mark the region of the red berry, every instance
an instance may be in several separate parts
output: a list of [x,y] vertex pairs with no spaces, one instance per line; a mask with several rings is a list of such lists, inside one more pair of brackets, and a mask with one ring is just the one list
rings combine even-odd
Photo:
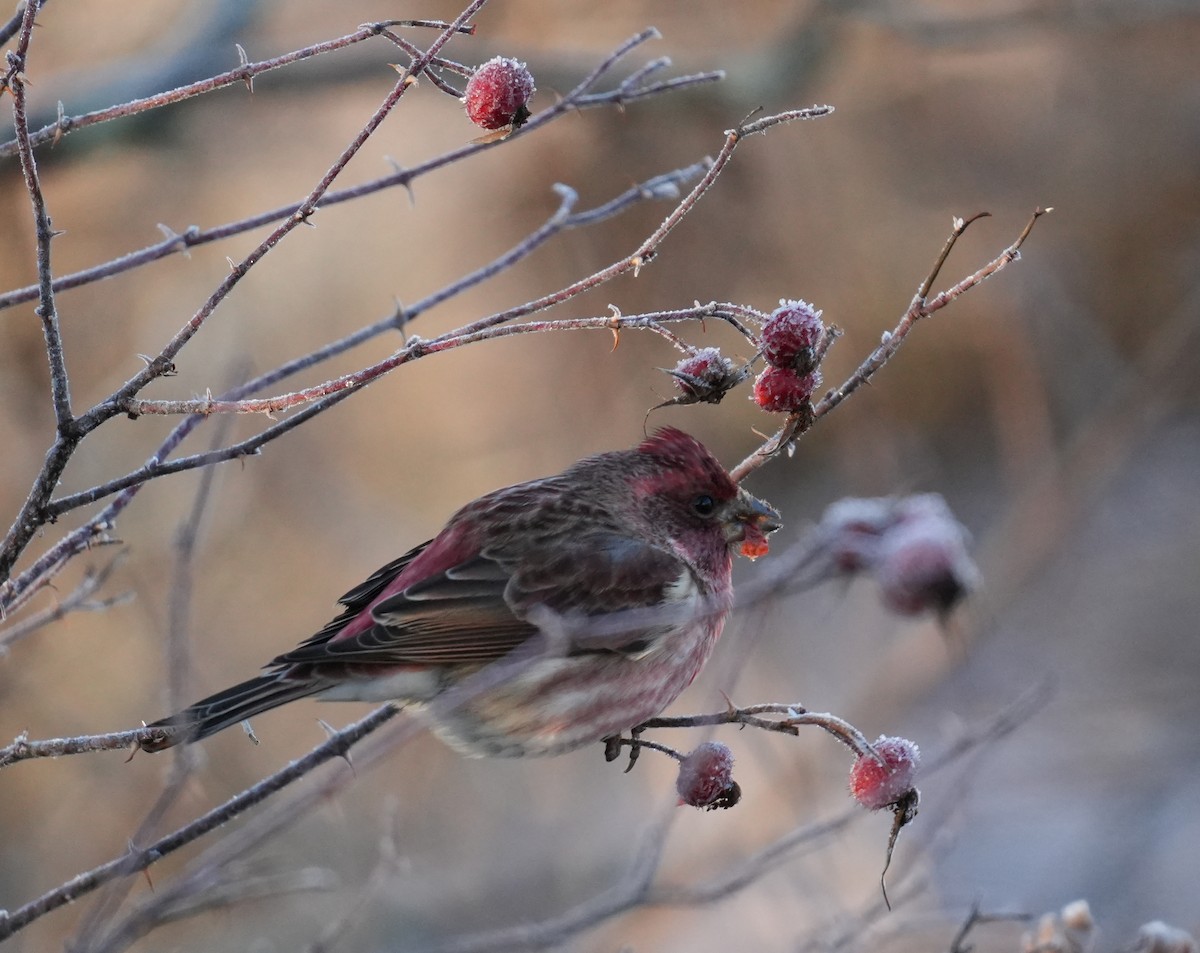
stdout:
[[684,396],[675,402],[702,402],[718,403],[728,390],[744,380],[746,372],[737,368],[733,361],[723,356],[717,347],[697,349],[692,355],[681,360],[669,373],[674,377],[676,386]]
[[681,761],[676,786],[682,803],[709,810],[733,807],[740,798],[740,787],[732,778],[733,758],[731,750],[724,744],[717,742],[705,742],[694,749]]
[[874,564],[881,537],[896,521],[894,500],[886,498],[851,498],[847,497],[830,504],[822,515],[820,526],[823,540],[834,566],[842,572],[853,573],[866,569]]
[[824,325],[821,319],[822,312],[803,300],[784,300],[763,325],[761,339],[764,357],[769,364],[775,367],[796,369],[802,373],[812,369],[813,361],[813,350],[824,332]]
[[849,784],[851,796],[867,809],[876,810],[895,804],[905,798],[912,789],[920,754],[917,745],[905,738],[881,736],[872,746],[886,764],[881,764],[870,754],[859,755],[851,769]]
[[933,512],[904,519],[885,533],[880,542],[875,572],[885,602],[893,611],[905,615],[915,615],[930,609],[946,613],[978,584],[979,572],[967,550],[967,531],[946,510],[943,514]]
[[533,77],[524,64],[516,60],[497,56],[480,66],[468,81],[464,97],[467,114],[471,121],[485,129],[498,129],[508,125],[518,128],[527,120],[530,114],[526,104],[535,90]]
[[815,369],[804,375],[797,374],[794,370],[773,366],[767,366],[755,381],[753,388],[753,400],[764,410],[771,412],[791,412],[799,410],[809,402],[814,391],[822,382],[820,371]]

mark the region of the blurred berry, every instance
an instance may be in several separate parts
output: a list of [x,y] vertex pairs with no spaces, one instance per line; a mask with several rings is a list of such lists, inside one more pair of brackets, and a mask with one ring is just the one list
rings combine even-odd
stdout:
[[851,796],[863,806],[871,810],[878,810],[898,803],[913,790],[916,771],[919,764],[919,749],[916,744],[903,738],[881,736],[872,746],[884,761],[884,765],[869,754],[859,755],[851,769],[849,784]]
[[820,371],[814,370],[807,374],[801,376],[791,369],[769,366],[760,373],[753,386],[753,398],[760,408],[769,412],[781,413],[798,411],[808,404],[814,391],[822,382]]
[[895,500],[888,498],[844,498],[829,505],[821,517],[820,530],[831,561],[838,571],[848,573],[863,571],[874,565],[881,536],[896,522]]
[[802,375],[813,369],[814,363],[813,350],[822,336],[824,325],[821,319],[822,312],[803,300],[784,300],[763,325],[761,337],[764,359],[771,365],[778,368],[795,369]]
[[1169,925],[1162,921],[1156,920],[1144,924],[1140,929],[1134,945],[1134,953],[1197,953],[1197,942],[1187,931]]
[[471,77],[466,88],[464,100],[468,117],[477,125],[485,129],[494,130],[511,124],[516,130],[529,118],[530,113],[526,105],[535,90],[533,77],[524,64],[516,60],[497,56],[480,66]]
[[945,614],[978,585],[979,571],[968,553],[966,531],[946,510],[944,514],[930,514],[907,518],[886,532],[879,543],[875,572],[885,602],[892,610],[905,615],[914,615],[932,609]]
[[724,744],[717,742],[707,742],[698,746],[686,756],[680,764],[676,785],[681,803],[709,810],[733,807],[740,798],[740,787],[732,778],[733,758],[731,750]]

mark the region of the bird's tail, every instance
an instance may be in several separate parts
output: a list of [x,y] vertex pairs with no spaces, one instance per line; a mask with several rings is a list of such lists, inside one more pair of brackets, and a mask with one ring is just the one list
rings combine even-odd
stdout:
[[317,693],[327,686],[314,679],[288,679],[280,673],[271,673],[251,679],[202,700],[176,714],[146,726],[161,731],[161,735],[140,742],[141,749],[152,752],[160,751],[181,743],[199,740],[260,713],[291,701]]

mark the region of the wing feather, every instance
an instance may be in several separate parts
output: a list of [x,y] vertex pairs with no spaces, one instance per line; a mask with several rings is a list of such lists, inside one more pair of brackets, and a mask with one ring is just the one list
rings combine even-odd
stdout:
[[[661,605],[680,591],[694,591],[695,585],[680,586],[681,579],[692,580],[691,571],[676,555],[642,541],[610,531],[581,537],[564,545],[534,549],[494,546],[395,591],[389,591],[424,546],[391,563],[344,597],[346,612],[311,639],[276,660],[277,665],[349,663],[359,666],[416,666],[487,663],[501,658],[536,634],[537,626],[526,617],[537,606],[577,619]],[[578,651],[642,651],[657,632],[651,628],[635,632],[623,631],[601,639],[583,639]],[[369,612],[370,622],[346,626]]]

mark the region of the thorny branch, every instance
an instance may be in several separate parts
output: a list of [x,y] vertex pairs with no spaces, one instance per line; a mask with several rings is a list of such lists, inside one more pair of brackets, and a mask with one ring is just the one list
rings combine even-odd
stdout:
[[[576,214],[574,193],[562,186],[560,209],[538,230],[497,260],[407,308],[211,400],[143,401],[136,397],[148,382],[171,372],[174,359],[247,273],[282,239],[320,209],[398,185],[409,187],[421,176],[502,143],[477,142],[354,188],[331,190],[342,171],[421,73],[453,92],[432,70],[462,71],[438,53],[456,32],[472,32],[468,22],[485,1],[476,0],[451,23],[426,23],[441,32],[424,52],[388,30],[393,24],[369,24],[343,37],[239,68],[187,87],[55,123],[31,134],[25,110],[25,62],[38,5],[30,2],[21,15],[19,40],[3,80],[14,101],[15,139],[0,146],[0,156],[17,152],[32,203],[37,237],[38,283],[0,297],[0,308],[36,299],[46,341],[58,435],[0,554],[0,613],[20,608],[75,555],[108,539],[115,519],[147,480],[257,452],[259,448],[403,363],[483,340],[518,334],[576,330],[647,330],[683,347],[666,325],[709,318],[725,321],[754,343],[753,323],[762,316],[747,306],[715,302],[653,313],[556,320],[520,321],[651,262],[668,235],[714,184],[742,139],[782,123],[828,115],[832,107],[816,106],[748,120],[728,132],[717,158],[652,180],[593,210]],[[238,82],[305,58],[340,50],[381,34],[412,58],[393,90],[303,201],[210,230],[194,228],[106,264],[55,279],[50,264],[51,226],[34,160],[34,148],[87,125],[135,114]],[[53,294],[129,270],[153,260],[264,225],[275,225],[273,232],[241,261],[143,371],[85,413],[74,416]],[[253,394],[389,331],[402,330],[420,313],[510,267],[564,229],[591,224],[646,198],[677,198],[680,187],[700,179],[634,252],[589,276],[522,306],[488,316],[428,341],[412,338],[390,358],[332,381],[274,397],[250,399]],[[463,951],[551,946],[619,913],[641,905],[693,903],[741,889],[787,856],[850,822],[857,810],[825,826],[800,828],[734,867],[690,888],[654,886],[668,825],[659,825],[629,878],[596,901],[542,924],[462,938],[438,949]],[[11,913],[0,913],[0,941],[68,902],[148,867],[279,792],[373,733],[398,712],[386,705],[330,738],[304,757],[166,836],[78,876]],[[101,944],[117,948],[178,912],[184,895],[213,891],[228,879],[228,864],[349,782],[354,772],[341,770],[277,800],[236,838],[223,838],[194,861],[187,874],[145,902],[107,933]],[[68,497],[51,498],[71,454],[85,436],[118,414],[187,413],[146,464],[124,476]],[[914,325],[1016,259],[1040,208],[1018,240],[984,268],[928,300],[939,270],[967,222],[958,221],[937,262],[898,326],[841,387],[824,396],[804,425],[808,427],[865,382],[894,355]],[[624,103],[721,78],[717,72],[649,82],[668,62],[659,58],[638,69],[611,91],[593,90],[623,57],[658,34],[648,29],[618,48],[554,106],[536,115],[516,135],[526,135],[574,109]],[[688,719],[656,719],[646,727],[735,723],[794,734],[802,724],[817,724],[861,754],[872,750],[863,735],[842,720],[787,705],[761,705]],[[244,442],[173,460],[168,459],[204,418],[214,412],[272,413],[304,407]],[[157,731],[145,729],[37,742],[22,736],[0,751],[0,767],[31,758],[129,748]],[[61,514],[112,495],[104,510],[58,541],[16,580],[7,576],[38,529]],[[89,575],[61,604],[0,632],[0,649],[73,608],[104,606],[92,598],[112,567]],[[799,547],[787,577],[781,568],[738,597],[741,605],[822,578],[812,550]],[[540,647],[531,645],[435,702],[451,708],[491,685],[520,673]],[[801,421],[791,420],[733,472],[739,480],[800,436]],[[355,752],[360,771],[414,732],[402,722]],[[962,741],[947,758],[998,735],[1029,715],[1025,709]],[[645,618],[629,614],[608,625],[644,625]]]
[[[207,229],[192,226],[179,233],[167,230],[164,240],[100,265],[56,278],[53,287],[56,292],[81,286],[120,274],[157,260],[287,219],[301,209],[302,203],[293,203],[253,215],[244,219]],[[604,75],[595,73],[568,95],[551,107],[533,116],[519,131],[519,135],[526,136],[577,109],[619,106],[638,100],[717,81],[724,77],[721,71],[710,71],[629,88],[627,80],[613,90],[587,93]],[[352,187],[328,191],[315,206],[320,210],[399,186],[411,190],[414,182],[428,174],[500,145],[498,141],[489,142],[475,141],[430,159]],[[36,298],[39,287],[35,285],[0,294],[0,310]],[[658,34],[647,30],[624,46],[622,56]],[[619,55],[606,61],[609,69],[616,65]]]
[[[379,108],[300,206],[243,260],[232,266],[231,272],[157,356],[112,395],[78,417],[72,417],[54,307],[48,248],[51,236],[30,147],[22,149],[22,165],[35,211],[39,252],[39,284],[42,289],[41,316],[46,329],[47,349],[51,364],[58,437],[23,506],[0,547],[0,578],[6,581],[0,592],[0,612],[22,595],[8,586],[8,576],[20,555],[46,519],[43,510],[77,446],[90,432],[122,412],[122,403],[153,380],[173,370],[173,360],[245,274],[283,238],[312,215],[320,198],[412,84],[413,77],[425,69],[441,48],[487,1],[475,0],[435,40],[426,53],[415,59]],[[28,139],[23,100],[25,53],[28,47],[37,6],[31,3],[27,7],[17,50],[12,54],[5,84],[13,90],[15,119],[19,143]]]
[[798,437],[874,376],[899,350],[918,321],[935,313],[974,287],[1020,258],[1020,249],[1038,219],[1052,208],[1037,208],[1016,240],[999,255],[978,270],[931,299],[927,296],[950,252],[966,227],[990,213],[980,213],[968,219],[955,219],[951,233],[927,277],[922,282],[908,309],[893,330],[884,333],[881,343],[859,366],[841,386],[831,390],[814,405],[810,414],[791,414],[777,433],[730,471],[734,479],[740,482],[774,456],[788,449]]
[[353,744],[399,713],[393,706],[383,706],[359,721],[335,734],[304,757],[290,763],[287,767],[256,784],[176,831],[143,848],[131,848],[130,852],[79,875],[55,889],[14,911],[0,913],[0,942],[42,916],[89,893],[113,879],[142,871],[168,854],[226,823],[231,819],[308,774],[316,767],[334,758],[344,758]]
[[[640,905],[698,903],[707,895],[721,895],[744,888],[803,845],[808,845],[849,824],[861,811],[854,809],[825,824],[801,826],[705,884],[686,889],[670,888],[657,897],[651,892],[667,831],[666,824],[647,842],[658,845],[638,859],[638,875],[620,883],[613,892],[541,926],[489,932],[435,948],[440,951],[458,951],[540,947],[551,944],[528,936],[527,930],[551,931],[559,943],[566,937]],[[0,914],[0,942],[48,913],[117,878],[140,871],[249,809],[335,757],[348,758],[350,748],[400,713],[393,705],[386,705],[337,733],[306,755],[199,818],[144,848],[131,848],[129,852],[80,875],[8,914]],[[254,827],[243,829],[237,838],[223,838],[198,863],[213,879],[232,861],[336,791],[413,735],[415,725],[405,720],[393,734],[372,739],[377,743],[355,754],[354,770],[333,774],[259,818]],[[1027,692],[989,722],[963,734],[927,766],[926,773],[936,772],[982,744],[1004,737],[1025,722],[1047,702],[1048,686],[1044,683]],[[517,676],[537,655],[520,649],[465,681],[433,703],[438,708],[452,709],[501,681]],[[500,939],[511,935],[527,937],[523,944]],[[163,903],[175,902],[175,892],[163,893]],[[795,712],[796,706],[766,706]],[[702,725],[709,716],[698,716]]]
[[[499,144],[473,143],[393,176],[335,194],[326,191],[339,170],[405,89],[403,77],[393,93],[305,202],[268,213],[265,219],[285,221],[239,265],[168,345],[142,371],[119,390],[74,421],[72,439],[55,443],[19,519],[15,521],[0,551],[0,578],[4,580],[39,526],[70,509],[115,493],[119,494],[103,512],[63,538],[18,578],[0,583],[0,615],[11,612],[45,584],[71,559],[92,545],[106,541],[114,520],[148,478],[246,455],[355,392],[361,385],[345,381],[332,393],[275,426],[233,448],[193,457],[183,465],[166,464],[166,458],[200,421],[189,417],[138,471],[62,501],[51,502],[52,490],[81,438],[114,415],[122,413],[135,392],[151,378],[170,371],[174,357],[248,269],[288,231],[333,197],[342,202],[394,184],[409,184],[414,177]],[[227,396],[231,400],[242,399],[260,389],[411,321],[421,311],[487,278],[533,251],[546,235],[536,237],[489,267],[473,273],[427,299],[357,333],[290,363]],[[679,85],[665,82],[595,94],[586,102],[579,102],[622,57],[657,34],[646,30],[625,43],[576,87],[571,96],[532,118],[521,131],[522,136],[579,106],[628,101],[632,96],[655,95]],[[666,197],[694,175],[690,168],[655,178],[600,207],[566,221],[555,223],[555,228],[578,227],[599,221],[645,199]],[[202,236],[194,229],[182,236],[172,235],[155,248],[163,255],[203,240],[213,240],[263,222],[264,215]],[[135,266],[146,259],[134,254],[101,269],[106,275]],[[413,73],[435,59],[436,44],[409,68]],[[474,5],[440,35],[442,42],[478,8]],[[720,74],[710,73],[685,78],[684,86],[718,79]]]
[[[772,558],[772,564],[737,590],[735,608],[739,612],[782,596],[804,591],[830,578],[828,542],[819,526],[784,552]],[[679,719],[659,718],[647,723],[648,728],[709,726],[736,723],[765,730],[797,735],[801,725],[815,725],[830,733],[857,754],[872,752],[870,744],[853,726],[830,714],[809,712],[797,705],[771,703],[731,709],[723,713]],[[693,605],[630,609],[587,619],[584,624],[573,623],[564,616],[547,615],[544,627],[559,627],[562,638],[558,642],[582,645],[603,643],[628,632],[642,631],[657,626],[687,624],[726,610],[719,600]],[[144,741],[160,740],[162,729],[145,727],[120,732],[33,741],[22,735],[0,750],[0,768],[25,760],[107,750],[129,750]],[[489,666],[487,678],[501,681],[519,667],[520,659],[511,659],[504,665]],[[524,650],[531,658],[541,658],[555,646],[542,645],[532,640]],[[445,693],[438,702],[452,709],[455,700],[452,693]],[[474,682],[469,691],[481,690]],[[766,715],[779,715],[778,719],[762,717]]]

